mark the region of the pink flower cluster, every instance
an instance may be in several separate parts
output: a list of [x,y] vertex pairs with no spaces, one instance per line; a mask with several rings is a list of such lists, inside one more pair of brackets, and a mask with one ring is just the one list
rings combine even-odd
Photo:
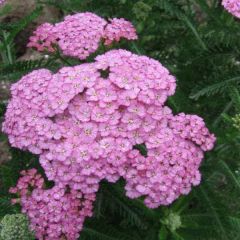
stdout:
[[118,19],[119,18],[115,18],[111,19],[109,24],[106,25],[104,33],[105,43],[105,45],[109,45],[114,41],[115,41],[119,42],[121,38],[124,38],[130,40],[136,40],[137,38],[136,31],[134,27],[129,22],[122,18]]
[[64,55],[78,58],[82,60],[86,59],[90,54],[95,52],[98,48],[100,44],[102,39],[105,39],[105,45],[110,45],[114,41],[118,41],[122,38],[133,40],[137,39],[136,31],[134,27],[130,22],[123,19],[119,19],[115,18],[108,22],[102,18],[92,13],[87,12],[85,13],[79,13],[72,15],[66,16],[63,21],[54,25],[48,24],[50,23],[45,23],[39,26],[34,33],[34,35],[30,37],[30,41],[27,47],[33,47],[40,51],[46,50],[50,52],[53,52],[56,45],[62,50]]
[[240,18],[240,1],[238,0],[223,0],[222,3],[222,4],[226,10],[234,16],[238,18]]
[[7,0],[0,0],[0,5],[5,4],[3,3]]
[[50,51],[48,52],[53,52],[55,51],[54,46],[55,45],[57,44],[57,38],[54,31],[54,26],[49,23],[44,23],[38,27],[34,33],[35,35],[30,37],[30,41],[27,46],[30,47],[36,48],[37,50],[41,52],[45,50]]
[[[145,197],[145,204],[151,208],[170,204],[182,194],[188,194],[192,186],[200,184],[200,174],[198,169],[203,157],[203,152],[212,149],[215,141],[214,135],[210,134],[203,121],[199,116],[181,114],[174,116],[170,108],[164,106],[168,97],[174,94],[176,85],[174,77],[157,61],[144,56],[139,56],[122,49],[110,51],[96,57],[94,63],[87,63],[72,67],[64,67],[54,74],[45,69],[37,70],[25,76],[11,87],[12,98],[8,106],[3,125],[3,131],[8,134],[11,145],[18,148],[40,155],[40,162],[48,179],[54,181],[56,185],[52,190],[40,190],[40,197],[44,192],[51,193],[60,191],[59,186],[63,189],[70,188],[72,194],[93,195],[98,191],[100,181],[104,179],[114,183],[121,177],[126,180],[126,195],[131,198]],[[147,157],[142,156],[139,151],[132,148],[138,144],[145,144],[147,148]],[[68,203],[68,198],[72,199],[70,194],[63,201]],[[24,207],[28,214],[29,204]],[[73,226],[76,222],[71,220]]]
[[[44,179],[37,172],[35,168],[30,170],[21,172],[22,177],[19,179],[16,187],[10,189],[11,193],[19,195],[22,208],[22,212],[27,214],[30,221],[30,227],[35,233],[36,238],[40,240],[48,239],[49,240],[63,239],[73,240],[78,239],[79,233],[82,229],[84,221],[87,216],[92,216],[93,203],[95,200],[95,194],[90,194],[84,195],[77,191],[58,185],[55,186],[51,189],[44,189]],[[18,199],[13,199],[13,203],[17,203]]]

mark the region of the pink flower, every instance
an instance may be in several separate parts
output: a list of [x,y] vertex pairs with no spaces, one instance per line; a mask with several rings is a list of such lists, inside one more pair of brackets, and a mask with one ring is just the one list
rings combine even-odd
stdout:
[[29,42],[27,46],[30,47],[36,48],[38,52],[46,51],[53,52],[55,51],[54,46],[57,42],[57,35],[54,29],[54,26],[48,23],[45,23],[41,25],[34,31],[34,35],[30,37]]
[[140,117],[144,117],[145,115],[146,114],[144,105],[136,101],[135,102],[131,102],[133,103],[127,108],[130,113],[132,113],[136,114]]
[[125,38],[129,40],[136,40],[137,38],[136,30],[135,29],[131,23],[132,22],[126,21],[126,20],[122,18],[118,19],[119,18],[114,18],[112,19],[111,19],[109,24],[106,27],[104,31],[105,45],[109,45],[114,41],[120,41],[120,38]]
[[43,51],[54,52],[57,46],[62,50],[63,54],[67,56],[76,57],[82,60],[86,59],[89,55],[95,52],[98,48],[100,44],[103,39],[105,40],[105,44],[108,45],[112,43],[112,41],[120,41],[120,38],[124,38],[128,40],[133,40],[137,39],[137,35],[134,27],[130,22],[123,19],[119,19],[115,18],[109,21],[110,23],[95,14],[89,12],[85,12],[66,16],[62,22],[57,23],[53,25],[49,23],[45,23],[41,25],[34,31],[33,36],[31,36],[29,40],[28,47],[32,47],[41,52]]
[[119,150],[122,152],[127,152],[132,149],[132,145],[131,145],[130,141],[126,140],[128,139],[121,138],[117,138],[116,141],[116,148],[117,152]]
[[[71,190],[68,192],[66,188],[59,185],[54,186],[52,189],[34,188],[37,186],[32,185],[32,190],[29,192],[22,193],[19,188],[21,183],[27,176],[31,178],[32,181],[38,181],[38,175],[30,171],[25,172],[18,182],[16,188],[20,196],[20,203],[22,207],[22,211],[28,215],[31,225],[32,230],[34,231],[36,236],[40,239],[44,238],[49,239],[60,239],[62,235],[66,236],[69,239],[77,239],[82,228],[84,220],[87,216],[91,216],[93,207],[93,202],[95,199],[95,195],[93,198],[93,193],[84,195],[77,191]],[[13,201],[14,205],[17,201]],[[28,188],[28,183],[25,187]]]
[[81,144],[81,145],[77,147],[75,151],[76,151],[76,155],[77,157],[76,161],[79,163],[82,163],[82,161],[88,161],[91,157],[89,151],[90,150],[87,145],[85,145]]
[[[16,187],[11,189],[11,193],[19,195],[22,209],[29,217],[32,228],[38,238],[57,239],[64,235],[68,239],[76,239],[79,235],[86,217],[92,215],[92,206],[101,181],[116,182],[121,176],[126,182],[126,195],[131,198],[143,197],[146,205],[151,208],[170,204],[182,194],[188,194],[192,187],[200,183],[199,167],[204,156],[204,152],[214,148],[215,136],[209,132],[202,118],[195,115],[187,115],[183,113],[174,116],[170,108],[163,106],[168,97],[173,94],[176,86],[175,79],[160,63],[145,56],[139,56],[125,50],[119,49],[110,51],[102,55],[97,56],[94,62],[71,67],[64,67],[54,74],[44,69],[34,71],[26,75],[11,87],[12,97],[8,105],[2,130],[9,136],[9,141],[12,146],[38,154],[40,163],[48,180],[54,181],[54,188],[44,189],[44,180],[35,170],[23,171]],[[74,15],[66,20],[71,28],[75,23],[80,32],[80,26]],[[100,75],[100,70],[107,70],[110,74],[104,78]]]
[[96,124],[92,123],[84,123],[79,127],[81,128],[81,132],[80,134],[82,141],[82,142],[89,143],[93,142],[96,137],[97,137],[98,129]]
[[109,120],[110,116],[107,114],[105,109],[102,109],[96,106],[96,107],[93,108],[91,116],[91,119],[95,121],[96,122],[107,122]]
[[138,129],[140,127],[141,123],[141,122],[140,118],[133,114],[129,113],[125,113],[122,118],[122,122],[126,124],[126,126],[127,130],[131,131],[132,130]]
[[100,148],[102,149],[105,154],[107,154],[111,152],[112,152],[113,149],[115,144],[114,138],[110,137],[106,137],[99,141]]
[[238,0],[223,0],[222,3],[223,7],[230,13],[234,16],[238,18],[240,18],[240,4]]

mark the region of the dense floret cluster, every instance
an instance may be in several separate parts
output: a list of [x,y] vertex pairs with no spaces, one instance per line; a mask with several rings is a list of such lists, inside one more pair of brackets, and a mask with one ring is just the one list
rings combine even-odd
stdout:
[[47,23],[45,23],[39,26],[34,33],[34,35],[30,37],[30,41],[27,47],[33,47],[40,51],[46,50],[52,53],[55,49],[54,46],[58,46],[62,50],[63,54],[67,56],[76,57],[82,60],[86,59],[90,54],[95,52],[98,48],[101,42],[101,40],[105,40],[105,44],[108,45],[114,41],[118,41],[122,38],[133,40],[137,39],[136,31],[131,22],[121,19],[113,18],[109,23],[102,18],[92,13],[87,12],[85,13],[79,13],[72,15],[66,16],[63,21],[54,25]]
[[106,25],[104,32],[105,45],[109,45],[114,41],[115,41],[119,42],[121,38],[124,38],[128,40],[136,40],[137,38],[136,31],[132,24],[128,23],[130,22],[122,18],[121,19],[115,18],[111,19],[110,18],[110,23]]
[[233,15],[238,18],[240,18],[240,1],[238,0],[223,0],[222,3],[222,4],[227,11]]
[[[93,201],[101,180],[105,179],[111,182],[115,182],[122,176],[126,181],[126,193],[128,197],[135,198],[145,195],[145,203],[148,207],[153,208],[171,203],[182,194],[187,194],[191,190],[191,186],[199,184],[200,180],[199,166],[203,157],[203,151],[210,150],[213,146],[215,138],[206,128],[203,120],[199,116],[181,114],[174,116],[169,108],[164,105],[168,97],[174,94],[176,85],[174,77],[159,62],[144,56],[139,56],[124,50],[113,50],[97,57],[93,63],[87,63],[72,67],[64,67],[54,74],[45,69],[37,70],[25,76],[11,87],[12,98],[8,106],[3,125],[3,131],[8,134],[11,145],[40,155],[40,162],[45,171],[47,178],[55,182],[55,187],[49,190],[42,189],[43,180],[35,172],[25,173],[14,192],[20,191],[22,208],[30,218],[32,227],[35,231],[39,239],[47,233],[48,239],[53,239],[63,234],[69,239],[76,239],[77,234],[81,229],[85,216],[90,216]],[[141,155],[139,151],[132,148],[138,144],[145,144],[148,152],[146,157]],[[82,199],[87,199],[87,210],[76,211],[83,206]],[[29,183],[34,190],[28,195]],[[47,226],[40,224],[50,222]],[[68,222],[72,223],[68,230]]]
[[[40,240],[46,239],[50,240],[63,239],[60,237],[65,237],[65,239],[72,240],[77,239],[82,228],[85,217],[92,215],[93,202],[95,199],[95,194],[88,194],[84,195],[79,192],[72,189],[67,189],[65,186],[57,185],[50,189],[44,189],[43,185],[44,179],[40,176],[34,168],[30,170],[21,172],[22,176],[19,180],[17,186],[10,189],[10,193],[17,193],[20,197],[20,201],[22,208],[22,212],[27,214],[30,220],[30,227],[35,232],[35,236]],[[13,204],[18,200],[13,199]]]
[[10,214],[12,215],[7,214],[1,219],[0,224],[0,239],[3,240],[34,240],[34,236],[32,232],[29,229],[29,222],[25,214]]
[[[139,56],[128,51],[120,49],[111,51],[96,57],[95,61],[71,67],[64,67],[54,74],[46,69],[36,70],[26,75],[11,87],[12,98],[8,105],[2,130],[8,135],[10,144],[14,147],[40,155],[40,163],[44,170],[48,180],[53,181],[55,185],[50,189],[44,188],[44,180],[35,170],[23,171],[16,187],[11,189],[11,193],[18,194],[23,212],[27,214],[37,238],[53,240],[65,238],[71,240],[77,239],[82,228],[85,218],[92,215],[93,204],[101,181],[116,182],[120,177],[126,180],[126,195],[130,198],[143,197],[145,205],[151,208],[170,204],[182,194],[188,194],[192,186],[199,185],[201,176],[198,169],[203,158],[203,152],[213,148],[215,137],[207,129],[203,120],[198,116],[181,113],[175,116],[165,104],[168,97],[174,94],[176,86],[175,78],[157,61],[145,56]],[[137,38],[135,30],[131,23],[123,19],[113,19],[108,22],[92,13],[82,13],[65,17],[63,22],[53,25],[45,23],[37,29],[29,44],[39,50],[55,51],[55,44],[67,55],[84,59],[96,51],[101,40],[107,45],[122,38],[133,40]],[[138,149],[139,145],[146,147],[147,153],[144,157]]]
[[57,37],[54,31],[54,27],[52,24],[48,23],[45,23],[41,25],[34,31],[34,35],[30,37],[30,41],[27,46],[30,47],[36,48],[37,50],[41,52],[45,50],[49,52],[53,52],[55,51],[54,46],[55,45],[57,44]]

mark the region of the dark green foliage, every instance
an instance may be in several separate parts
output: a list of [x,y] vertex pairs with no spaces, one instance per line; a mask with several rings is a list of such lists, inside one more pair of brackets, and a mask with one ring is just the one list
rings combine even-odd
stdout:
[[[63,15],[71,14],[76,12],[91,11],[108,18],[117,17],[123,17],[132,21],[138,30],[139,40],[135,42],[123,42],[112,47],[122,47],[139,54],[145,54],[158,60],[169,69],[177,78],[177,87],[176,94],[168,99],[168,104],[175,113],[184,112],[199,115],[205,119],[209,128],[216,134],[218,140],[215,149],[211,152],[207,153],[201,167],[202,177],[202,182],[199,187],[195,187],[189,195],[181,197],[170,206],[153,210],[145,207],[142,199],[130,200],[124,195],[124,183],[121,179],[117,184],[102,183],[95,205],[94,216],[86,221],[85,227],[81,235],[80,240],[139,240],[240,240],[240,131],[233,126],[232,117],[240,113],[240,22],[223,10],[219,0],[148,0],[144,1],[132,0],[41,0],[37,9],[17,24],[2,26],[0,49],[2,49],[0,71],[1,78],[10,81],[15,81],[24,74],[32,70],[44,67],[56,71],[60,66],[80,64],[78,60],[66,58],[57,53],[47,59],[43,59],[32,61],[16,61],[15,57],[13,41],[17,33],[41,13],[41,6],[50,5],[60,9]],[[31,155],[12,148],[12,160],[4,165],[0,165],[0,218],[9,213],[19,212],[19,208],[10,205],[9,200],[8,188],[16,183],[20,170],[34,166],[40,169],[37,158]],[[143,155],[147,153],[144,146],[135,146]],[[0,116],[4,113],[5,103],[0,103]],[[11,10],[8,7],[0,10],[0,16]],[[105,50],[102,45],[97,54]],[[2,135],[1,140],[7,141]]]
[[31,22],[35,19],[41,14],[42,8],[40,7],[38,7],[31,13],[22,19],[13,27],[12,27],[11,31],[7,37],[8,38],[4,39],[3,43],[0,47],[0,50],[3,50],[8,44],[12,42],[18,33],[22,30]]

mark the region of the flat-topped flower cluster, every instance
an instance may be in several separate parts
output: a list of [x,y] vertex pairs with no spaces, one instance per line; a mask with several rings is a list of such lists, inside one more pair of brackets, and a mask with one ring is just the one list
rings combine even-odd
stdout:
[[[60,239],[63,235],[68,239],[77,239],[85,217],[92,215],[92,205],[99,187],[99,183],[104,179],[110,182],[116,182],[120,177],[126,180],[126,195],[130,198],[137,198],[143,195],[145,204],[150,208],[155,208],[161,205],[169,205],[182,194],[188,194],[192,186],[199,185],[201,176],[198,169],[203,158],[203,152],[212,149],[215,141],[214,135],[209,133],[202,118],[195,115],[189,115],[182,113],[174,115],[169,107],[165,106],[167,98],[174,94],[176,86],[175,77],[157,61],[147,57],[137,55],[125,50],[110,50],[102,55],[97,56],[93,62],[71,67],[64,67],[54,74],[46,69],[36,70],[26,75],[11,87],[12,98],[8,106],[3,125],[3,131],[8,134],[10,143],[14,147],[40,155],[40,163],[44,170],[48,179],[55,182],[55,186],[51,189],[43,189],[43,179],[33,170],[23,173],[23,177],[19,179],[18,185],[10,191],[20,194],[20,202],[25,213],[29,216],[32,228],[35,232],[38,239]],[[104,30],[109,32],[107,39],[107,44],[114,40],[120,40],[113,26],[122,26],[124,20],[113,20]],[[143,156],[133,147],[140,144],[144,144],[147,150],[147,156]]]
[[92,13],[87,12],[85,13],[81,13],[70,15],[65,17],[64,21],[57,23],[53,25],[49,23],[45,23],[39,26],[34,33],[29,42],[28,47],[32,47],[37,49],[39,51],[45,51],[54,52],[57,46],[62,50],[63,54],[67,56],[76,57],[82,60],[86,59],[90,54],[95,52],[98,48],[103,39],[105,45],[110,45],[114,41],[118,42],[122,38],[129,40],[136,40],[137,36],[136,31],[131,22],[128,21],[122,18],[113,18],[108,21]]
[[238,18],[240,18],[240,1],[238,0],[223,0],[222,3],[222,4],[226,10],[234,16]]
[[[21,172],[22,177],[20,178],[16,187],[10,189],[10,192],[14,194],[18,193],[18,194],[21,199],[22,212],[27,214],[27,215],[30,220],[30,227],[34,230],[36,239],[49,239],[54,240],[59,239],[63,236],[70,240],[77,239],[82,228],[86,216],[92,216],[93,202],[95,199],[95,194],[88,194],[84,195],[77,191],[71,189],[67,192],[64,186],[56,185],[50,189],[44,189],[44,179],[40,176],[34,168],[30,170]],[[13,199],[13,203],[18,200]]]

